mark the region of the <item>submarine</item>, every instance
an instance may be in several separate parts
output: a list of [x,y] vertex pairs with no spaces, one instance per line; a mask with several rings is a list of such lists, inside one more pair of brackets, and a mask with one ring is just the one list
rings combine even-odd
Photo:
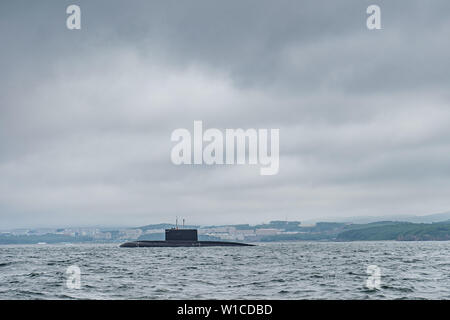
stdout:
[[223,241],[198,241],[198,234],[196,229],[184,229],[172,228],[170,229],[165,229],[165,241],[150,241],[144,240],[127,242],[120,245],[120,247],[202,247],[225,246],[253,246],[255,245],[244,243],[233,242]]

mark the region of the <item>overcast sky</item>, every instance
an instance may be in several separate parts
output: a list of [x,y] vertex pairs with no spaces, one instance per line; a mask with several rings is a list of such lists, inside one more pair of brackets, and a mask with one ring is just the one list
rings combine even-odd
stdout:
[[[393,1],[299,1],[212,1],[10,1],[0,2],[0,228],[52,226],[131,226],[174,221],[177,215],[194,224],[259,223],[277,219],[306,220],[324,217],[436,213],[450,210],[450,6],[449,0]],[[205,128],[280,128],[280,167],[278,175],[260,176],[258,166],[175,166],[170,159],[172,131],[179,128],[193,129],[193,120],[202,120]],[[381,7],[382,30],[368,30],[366,26],[366,7],[375,3]],[[65,8],[72,3],[81,6],[81,30],[67,30]]]

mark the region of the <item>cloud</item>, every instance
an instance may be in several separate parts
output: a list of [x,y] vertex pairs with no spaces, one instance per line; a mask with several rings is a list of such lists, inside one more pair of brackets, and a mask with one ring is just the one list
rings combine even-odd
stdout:
[[[450,47],[446,41],[450,26],[445,14],[450,7],[447,1],[434,1],[432,6],[424,7],[421,1],[380,1],[383,30],[369,32],[365,27],[365,9],[370,2],[346,1],[331,4],[323,1],[166,2],[136,1],[132,5],[119,1],[80,1],[83,28],[78,32],[65,29],[65,8],[70,2],[2,2],[0,13],[0,38],[5,45],[0,54],[0,215],[3,227],[62,225],[135,225],[172,220],[176,216],[185,216],[191,223],[257,223],[273,219],[308,219],[323,216],[375,215],[402,213],[422,214],[448,210],[450,132],[448,59]],[[193,120],[202,120],[206,128],[280,128],[280,172],[277,176],[260,177],[258,166],[219,166],[213,167],[175,166],[170,162],[171,132],[179,127],[192,130]]]

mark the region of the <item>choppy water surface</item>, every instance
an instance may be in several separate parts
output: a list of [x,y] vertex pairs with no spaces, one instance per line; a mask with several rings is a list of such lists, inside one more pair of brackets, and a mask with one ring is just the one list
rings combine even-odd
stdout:
[[[255,247],[156,248],[120,248],[115,244],[0,246],[0,299],[450,299],[450,242],[355,242],[349,243],[297,242],[261,244]],[[368,276],[366,272],[368,265],[377,265],[381,270],[381,288],[370,290],[365,286]],[[67,267],[77,265],[81,270],[81,289],[70,289],[66,287]]]

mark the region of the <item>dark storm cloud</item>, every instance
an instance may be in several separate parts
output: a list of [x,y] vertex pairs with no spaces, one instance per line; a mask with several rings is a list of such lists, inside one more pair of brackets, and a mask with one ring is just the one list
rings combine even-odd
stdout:
[[[0,58],[0,211],[2,227],[55,224],[137,224],[172,220],[175,215],[184,215],[198,223],[251,222],[282,218],[301,219],[319,216],[434,212],[448,210],[450,131],[449,89],[450,82],[449,1],[377,1],[382,13],[382,30],[370,31],[365,27],[366,9],[373,1],[206,1],[75,1],[82,9],[82,30],[70,31],[65,28],[65,9],[73,1],[3,1],[0,5],[0,39],[2,43]],[[227,128],[280,128],[281,160],[278,176],[260,177],[256,167],[175,167],[170,161],[170,132],[179,127],[192,128],[193,120],[203,120],[206,127]]]

